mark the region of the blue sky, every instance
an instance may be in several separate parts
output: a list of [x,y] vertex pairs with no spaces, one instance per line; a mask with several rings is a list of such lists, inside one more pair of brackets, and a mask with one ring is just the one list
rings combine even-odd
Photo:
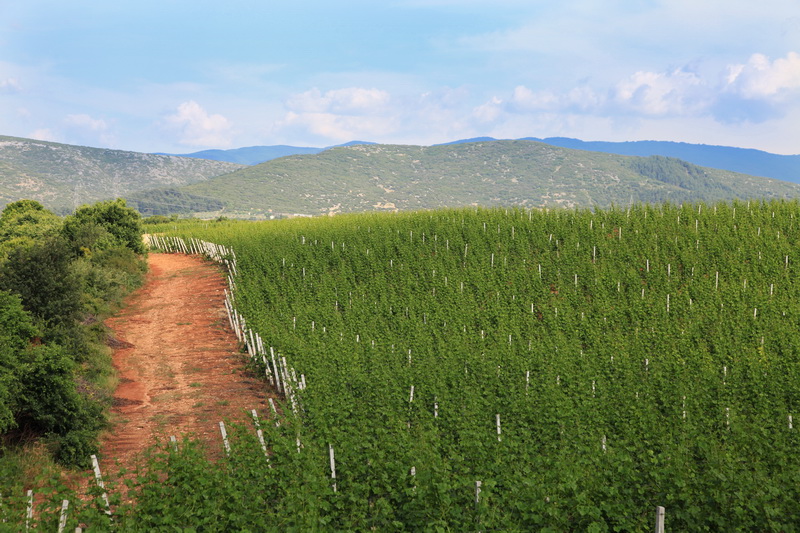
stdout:
[[607,141],[662,140],[747,147],[785,154],[800,154],[800,3],[796,0],[482,0],[420,0],[267,2],[180,0],[96,1],[0,0],[0,134],[127,150],[184,153],[205,149],[263,145],[327,146],[356,139],[387,143],[430,144],[478,136],[505,138],[564,136]]

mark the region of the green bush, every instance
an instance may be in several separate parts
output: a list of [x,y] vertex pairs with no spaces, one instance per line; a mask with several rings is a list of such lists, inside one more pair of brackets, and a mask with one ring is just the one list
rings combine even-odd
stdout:
[[0,289],[9,291],[19,295],[26,310],[47,325],[71,324],[77,319],[80,309],[80,283],[71,268],[71,261],[66,242],[61,237],[51,237],[45,240],[36,242],[28,246],[20,246],[13,249],[4,263],[0,264]]
[[[74,214],[65,219],[63,230],[66,237],[72,242],[77,242],[87,237],[87,232],[92,235],[97,233],[96,227],[87,231],[87,226],[98,226],[104,228],[113,238],[119,244],[126,246],[136,253],[141,254],[145,252],[144,244],[142,240],[142,225],[141,216],[133,209],[128,207],[124,199],[117,199],[112,201],[100,202],[78,208]],[[95,244],[102,241],[97,237]],[[104,244],[108,245],[107,240]]]
[[67,352],[59,345],[33,346],[23,367],[20,379],[20,387],[18,421],[27,427],[41,433],[54,433],[62,436],[78,427],[88,431],[98,431],[104,424],[102,405],[78,393],[74,377],[75,364]]
[[85,468],[90,467],[90,456],[98,453],[97,432],[89,430],[77,429],[68,432],[62,437],[57,440],[57,451],[55,455],[56,460],[61,464]]
[[32,243],[56,235],[60,230],[62,222],[60,218],[53,213],[45,209],[40,203],[30,200],[21,200],[7,205],[0,215],[0,250],[10,250],[17,246]]
[[29,315],[23,310],[20,298],[5,291],[0,291],[0,433],[16,426],[14,415],[19,386],[20,362],[20,355],[27,347],[30,341],[36,334],[36,330]]

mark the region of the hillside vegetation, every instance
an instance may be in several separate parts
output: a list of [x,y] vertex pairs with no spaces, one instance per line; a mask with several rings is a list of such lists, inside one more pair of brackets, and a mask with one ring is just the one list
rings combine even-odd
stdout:
[[656,156],[646,159],[566,149],[532,141],[491,141],[427,147],[384,145],[359,145],[331,149],[316,155],[284,157],[182,188],[183,192],[224,202],[224,212],[254,215],[299,213],[313,215],[382,210],[407,210],[476,205],[486,206],[555,207],[604,207],[642,202],[664,202],[711,201],[753,198],[792,198],[800,195],[800,185],[696,166],[682,161]]
[[35,201],[23,200],[8,204],[0,215],[0,480],[0,493],[9,494],[3,483],[31,483],[19,464],[25,464],[25,448],[40,438],[52,456],[64,464],[87,466],[90,454],[97,452],[97,434],[106,424],[106,413],[116,382],[107,346],[108,334],[101,321],[142,280],[146,265],[141,256],[145,251],[142,241],[142,227],[139,214],[119,199],[83,206],[67,218],[60,218]]
[[136,191],[186,185],[238,169],[242,166],[231,163],[69,145],[21,138],[0,136],[0,208],[7,203],[23,199],[31,199],[60,214],[65,214],[84,204],[124,196]]

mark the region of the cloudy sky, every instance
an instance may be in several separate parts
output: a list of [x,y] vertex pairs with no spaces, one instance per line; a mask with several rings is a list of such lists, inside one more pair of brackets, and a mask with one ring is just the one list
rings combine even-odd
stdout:
[[386,143],[430,144],[478,136],[504,138],[564,136],[590,140],[665,140],[756,148],[776,153],[800,154],[800,2],[796,0],[395,0],[292,1],[118,0],[0,0],[0,134],[127,150],[184,153],[205,149],[264,145],[327,146],[357,139]]

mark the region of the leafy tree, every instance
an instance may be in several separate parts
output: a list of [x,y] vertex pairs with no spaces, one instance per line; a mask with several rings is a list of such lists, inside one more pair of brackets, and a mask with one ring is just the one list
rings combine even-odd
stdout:
[[37,334],[30,316],[24,311],[19,297],[4,291],[0,291],[0,432],[6,431],[15,425],[14,414],[17,396],[19,391],[20,360],[22,352],[28,348],[31,339]]
[[[109,247],[113,241],[127,247],[140,255],[145,252],[142,236],[143,231],[141,217],[138,212],[127,206],[126,201],[122,198],[111,201],[101,202],[91,205],[86,205],[77,209],[74,214],[65,219],[63,231],[65,236],[79,247],[104,249]],[[98,229],[105,229],[107,235]]]
[[53,213],[47,210],[38,202],[31,200],[21,200],[7,205],[0,216],[0,251],[7,252],[17,246],[30,244],[38,240],[54,235],[60,230],[62,222],[60,218]]
[[81,294],[81,286],[71,267],[71,261],[66,242],[60,237],[51,237],[43,241],[36,242],[28,246],[17,246],[9,252],[7,260],[0,265],[0,289],[10,291],[19,295],[25,309],[49,326],[68,325],[74,322],[80,310]]

